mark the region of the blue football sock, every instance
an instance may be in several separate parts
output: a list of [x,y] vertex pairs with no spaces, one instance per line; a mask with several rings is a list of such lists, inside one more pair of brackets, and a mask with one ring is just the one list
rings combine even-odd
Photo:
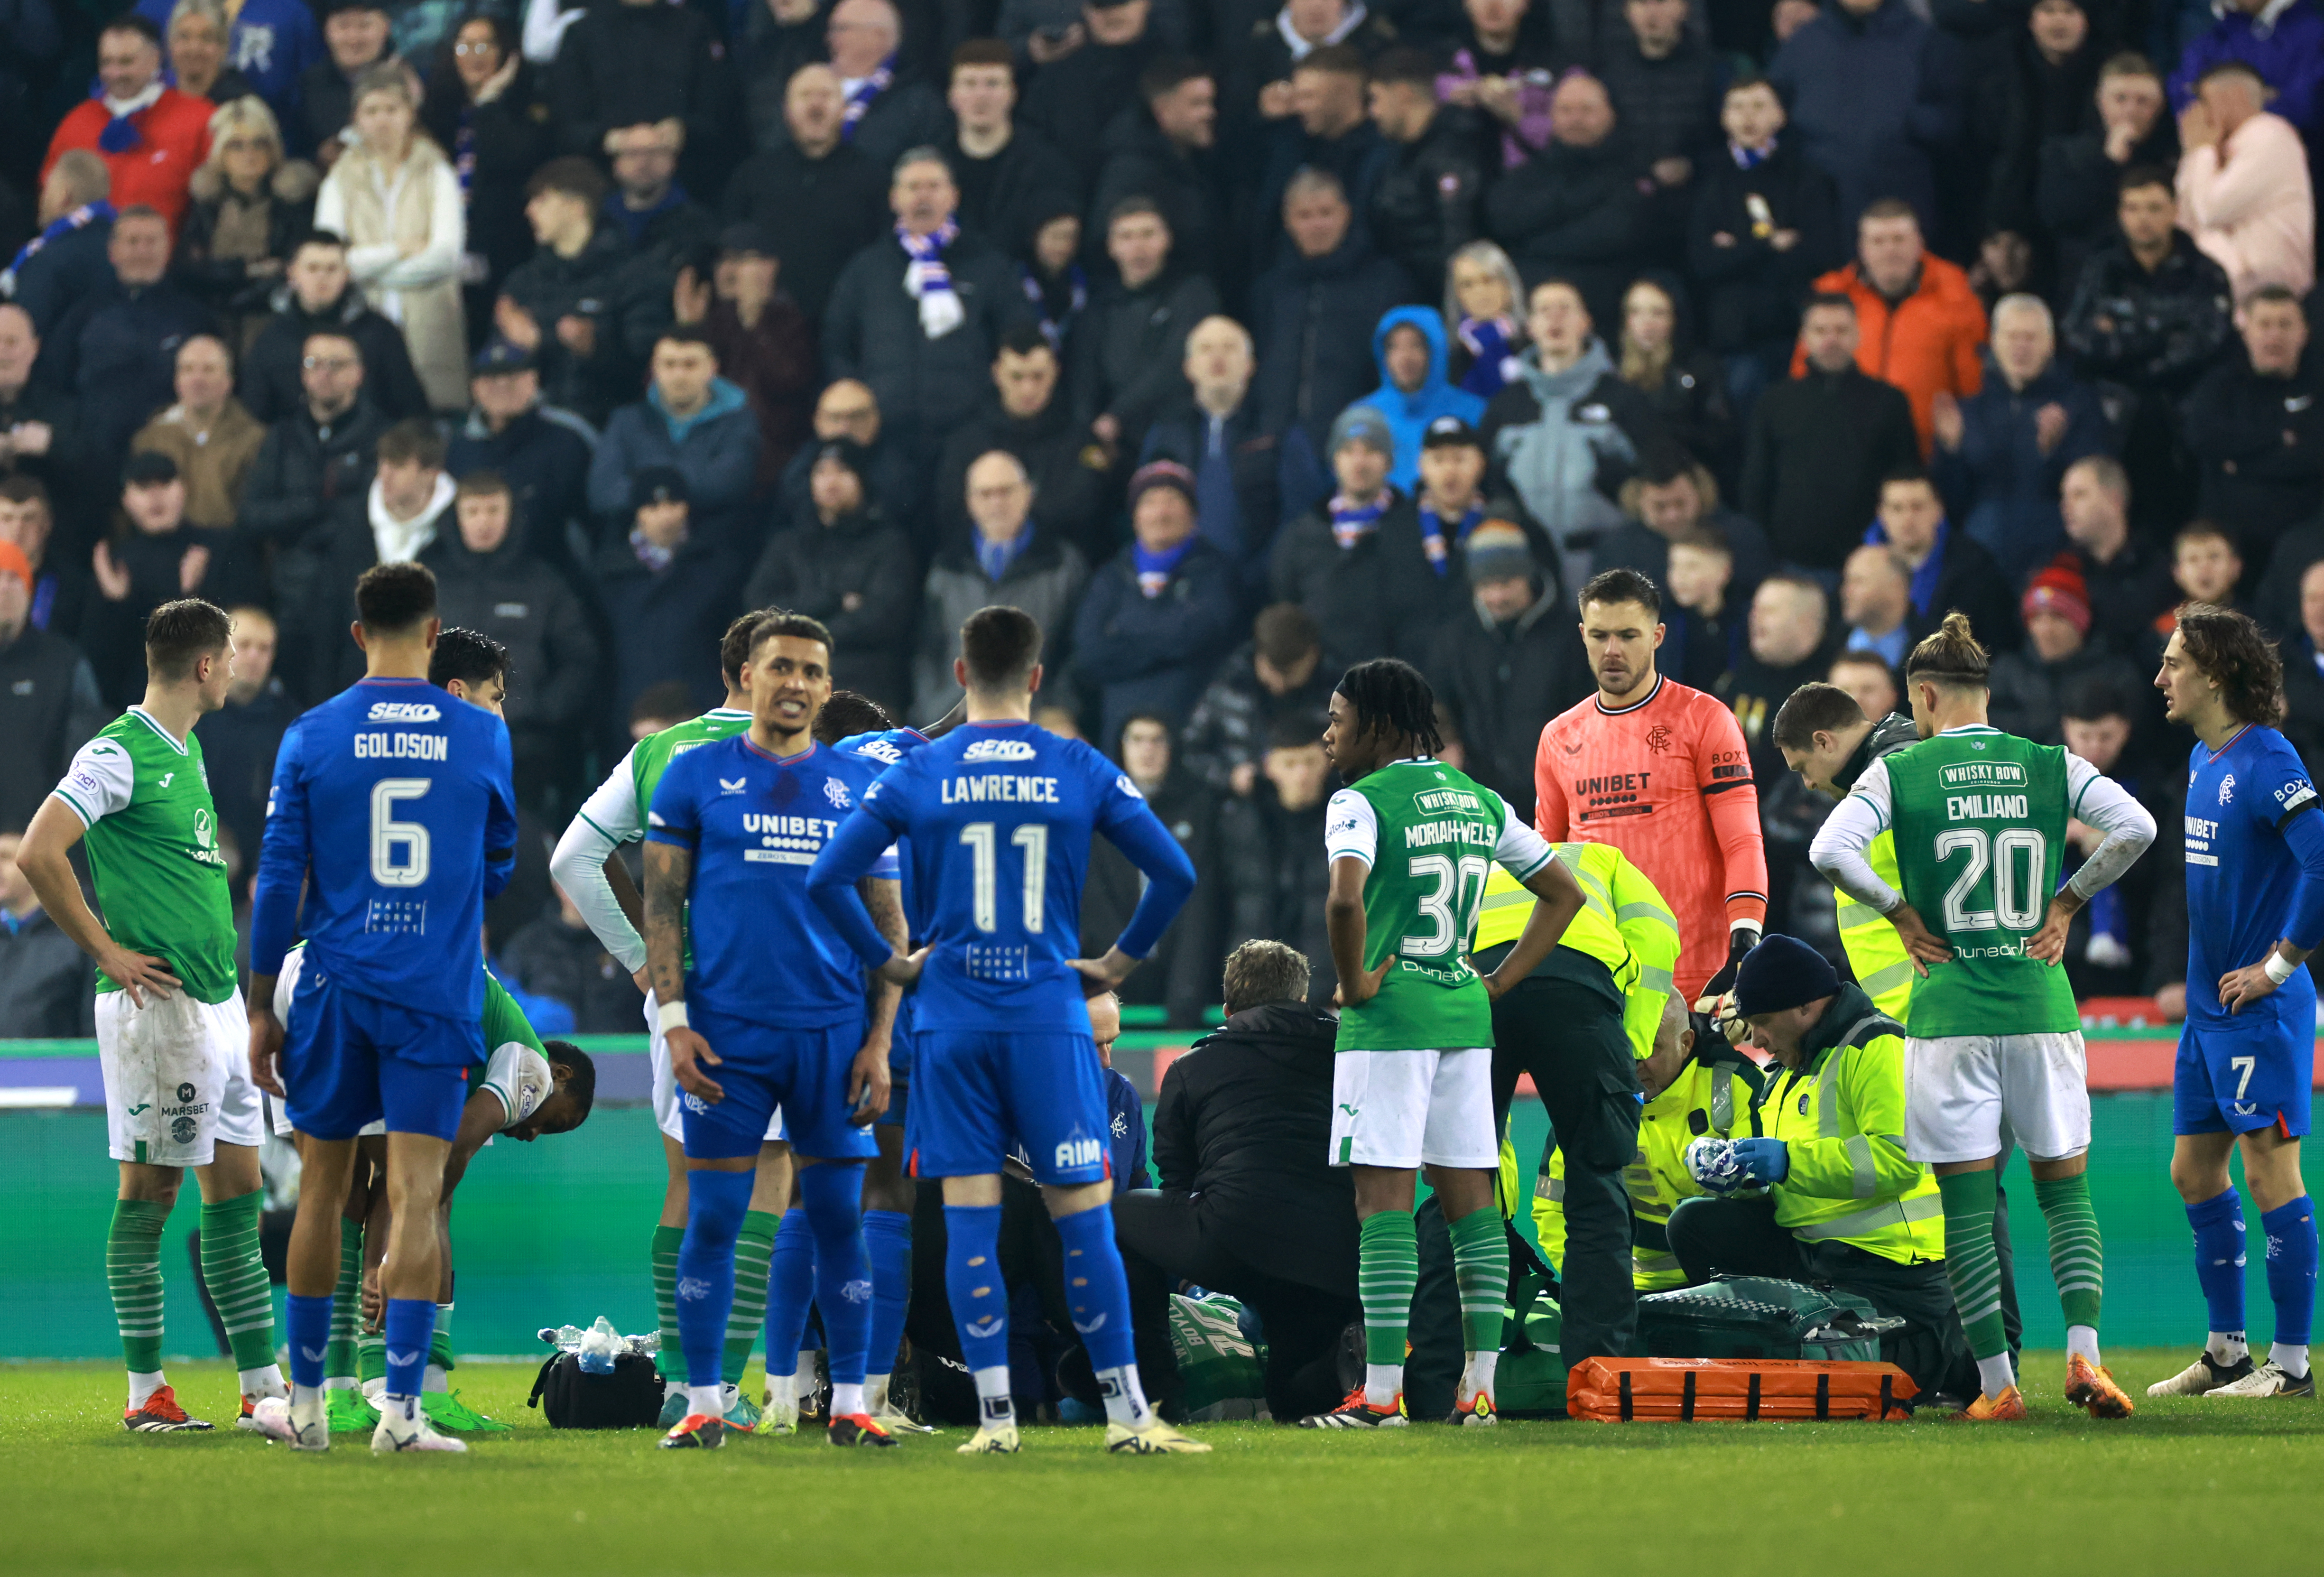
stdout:
[[688,1175],[688,1221],[678,1259],[677,1308],[679,1332],[690,1387],[719,1386],[722,1382],[724,1337],[733,1301],[735,1275],[734,1248],[752,1190],[754,1173],[697,1169]]
[[807,1213],[802,1207],[785,1212],[774,1242],[765,1321],[765,1365],[769,1377],[794,1375],[815,1290],[815,1245]]
[[421,1392],[423,1377],[435,1323],[436,1305],[433,1299],[390,1298],[386,1301],[384,1325],[387,1396],[414,1397]]
[[862,1224],[862,1164],[825,1160],[799,1169],[799,1191],[814,1234],[816,1290],[826,1337],[830,1376],[834,1388],[862,1384],[869,1342],[872,1288]]
[[334,1296],[327,1294],[318,1296],[288,1296],[286,1302],[286,1328],[290,1349],[291,1379],[294,1385],[318,1388],[324,1383],[329,1344]]
[[911,1266],[911,1216],[905,1212],[867,1211],[863,1214],[863,1234],[871,1264],[873,1297],[867,1357],[867,1373],[890,1374],[898,1353],[908,1308]]
[[966,1364],[973,1374],[997,1367],[1005,1370],[1009,1362],[1007,1294],[999,1262],[998,1241],[1002,1207],[947,1205],[944,1207],[947,1231],[946,1289]]
[[2266,1244],[2266,1275],[2275,1315],[2274,1342],[2280,1345],[2304,1347],[2309,1344],[2315,1302],[2319,1259],[2319,1235],[2310,1198],[2305,1194],[2261,1216]]
[[2208,1304],[2209,1331],[2240,1335],[2246,1329],[2245,1296],[2246,1230],[2239,1195],[2232,1186],[2215,1197],[2184,1207],[2193,1234],[2198,1280]]
[[1125,1272],[1115,1241],[1111,1211],[1102,1207],[1059,1218],[1055,1222],[1063,1243],[1065,1294],[1073,1323],[1089,1353],[1093,1370],[1102,1371],[1135,1363],[1135,1349]]

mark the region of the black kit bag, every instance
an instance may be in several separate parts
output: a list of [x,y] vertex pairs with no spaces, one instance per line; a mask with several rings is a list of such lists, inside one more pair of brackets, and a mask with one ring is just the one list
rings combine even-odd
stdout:
[[664,1384],[652,1358],[634,1352],[618,1352],[611,1374],[593,1374],[583,1370],[577,1353],[558,1351],[542,1365],[527,1404],[540,1408],[551,1427],[562,1429],[623,1429],[656,1426],[664,1398]]

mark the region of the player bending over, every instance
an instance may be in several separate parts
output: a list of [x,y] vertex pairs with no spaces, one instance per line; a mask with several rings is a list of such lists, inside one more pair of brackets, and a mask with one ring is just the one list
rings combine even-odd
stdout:
[[[812,1231],[835,1389],[827,1434],[832,1444],[891,1446],[896,1441],[868,1416],[862,1395],[872,1289],[861,1222],[862,1162],[877,1150],[866,1129],[888,1099],[887,1059],[898,989],[875,981],[868,1009],[862,972],[808,900],[807,869],[877,775],[872,763],[815,743],[811,724],[829,689],[830,634],[805,615],[771,613],[755,625],[742,678],[752,708],[749,731],[685,752],[665,769],[649,807],[645,905],[649,969],[681,1101],[688,1181],[687,1223],[678,1259],[677,1315],[687,1370],[687,1412],[659,1442],[667,1449],[723,1445],[721,1358],[735,1295],[735,1240],[751,1204],[763,1134],[778,1106],[784,1108],[801,1163],[798,1182]],[[892,873],[868,865],[858,914],[900,943],[905,928]]]
[[[1957,1305],[1979,1370],[1981,1393],[1963,1416],[1975,1420],[2025,1418],[2006,1343],[1993,1230],[1997,1175],[2005,1127],[2027,1151],[2068,1329],[2067,1398],[2097,1417],[2126,1417],[2132,1405],[2101,1363],[2097,1330],[2103,1283],[2102,1248],[2086,1176],[2090,1121],[2080,1013],[2060,962],[2070,918],[2090,896],[2117,879],[2154,839],[2153,819],[2126,791],[2061,747],[2037,745],[1987,724],[1988,657],[1958,611],[1910,653],[1905,677],[1921,742],[1869,762],[1812,844],[1817,870],[1857,900],[1886,916],[1928,975],[1913,989],[1905,1023],[1905,1135],[1908,1157],[1934,1167],[1944,1205],[1946,1259]],[[2066,885],[2056,884],[2070,818],[2099,829],[2106,837]],[[1875,874],[1867,852],[1882,830],[1892,830],[1901,890]]]
[[[2318,1228],[2300,1169],[2300,1142],[2310,1122],[2317,993],[2306,963],[2324,936],[2324,822],[2309,774],[2292,745],[2272,725],[2282,715],[2282,666],[2273,645],[2245,613],[2200,604],[2181,610],[2156,678],[2170,719],[2195,730],[2183,822],[2189,933],[2187,1014],[2175,1065],[2173,1182],[2185,1203],[2211,1326],[2205,1350],[2185,1371],[2148,1388],[2150,1396],[2315,1397],[2308,1353],[2318,1271]],[[2268,1360],[2254,1368],[2245,1333],[2245,1218],[2227,1164],[2236,1148],[2265,1234],[2265,1268],[2276,1323]]]
[[[550,858],[552,875],[599,941],[644,991],[643,1015],[649,1036],[652,1107],[667,1165],[665,1195],[649,1252],[660,1335],[659,1362],[668,1390],[660,1423],[665,1429],[683,1417],[687,1405],[676,1303],[677,1259],[687,1217],[688,1176],[680,1105],[683,1093],[674,1076],[650,979],[638,899],[617,850],[645,838],[647,811],[663,772],[684,752],[742,733],[752,719],[743,674],[761,611],[733,619],[721,636],[719,659],[726,693],[721,706],[639,741],[578,811]],[[740,1382],[764,1311],[777,1223],[791,1185],[791,1161],[779,1111],[770,1116],[761,1147],[753,1193],[736,1237],[736,1292],[720,1371],[728,1389],[723,1421],[746,1432],[757,1425],[760,1408],[741,1391]]]
[[[1500,1150],[1492,1102],[1492,1003],[1544,962],[1585,900],[1577,881],[1545,840],[1493,793],[1441,761],[1433,691],[1416,669],[1387,658],[1350,668],[1331,697],[1324,747],[1347,783],[1326,807],[1327,922],[1342,1010],[1334,1067],[1331,1165],[1352,1167],[1360,1229],[1359,1290],[1366,1332],[1366,1382],[1335,1410],[1301,1420],[1303,1428],[1403,1426],[1402,1379],[1410,1305],[1418,1273],[1413,1211],[1417,1171],[1425,1165],[1451,1234],[1468,1350],[1452,1423],[1489,1425],[1508,1272],[1507,1241],[1494,1192]],[[1499,863],[1537,899],[1516,943],[1491,976],[1480,978],[1466,956],[1492,864]]]
[[[223,706],[235,672],[229,617],[212,604],[188,598],[158,607],[145,622],[145,696],[84,745],[28,827],[16,858],[43,908],[97,964],[96,1027],[106,1104],[110,1155],[119,1163],[120,1185],[107,1240],[107,1277],[129,1374],[124,1426],[134,1432],[206,1431],[213,1427],[180,1406],[161,1365],[163,1297],[159,1245],[186,1167],[193,1167],[201,1197],[201,1268],[240,1371],[241,1427],[254,1427],[256,1402],[286,1393],[273,1354],[272,1296],[259,1250],[261,1112],[242,1027],[231,896],[195,722]],[[84,836],[103,923],[90,911],[67,856]]]
[[[517,831],[506,725],[481,707],[451,700],[426,681],[439,629],[434,576],[421,565],[376,565],[357,582],[355,639],[365,654],[366,678],[294,723],[278,755],[254,900],[250,1027],[253,1078],[287,1101],[290,1120],[303,1139],[301,1190],[289,1258],[289,1319],[294,1383],[286,1426],[297,1449],[326,1451],[329,1439],[322,1385],[338,1268],[341,1213],[364,1125],[385,1121],[385,1182],[397,1218],[384,1277],[387,1384],[373,1451],[465,1451],[464,1443],[435,1432],[419,1401],[440,1284],[437,1213],[447,1157],[466,1102],[466,1067],[485,1061],[480,1029],[485,977],[479,945],[484,900],[504,887],[513,865]],[[273,1010],[274,987],[296,927],[309,939],[290,1036]]]
[[[901,985],[918,981],[911,1102],[906,1139],[915,1176],[942,1178],[948,1240],[946,1286],[964,1356],[980,1397],[981,1426],[963,1453],[1013,1453],[1019,1446],[1010,1388],[1007,1298],[999,1260],[1002,1160],[1021,1139],[1063,1242],[1070,1315],[1088,1351],[1108,1412],[1107,1451],[1141,1454],[1210,1450],[1163,1423],[1146,1402],[1135,1360],[1127,1286],[1109,1213],[1108,1107],[1084,998],[1116,986],[1153,947],[1194,885],[1193,865],[1126,775],[1085,742],[1061,739],[1028,721],[1041,676],[1039,624],[1018,608],[985,607],[964,622],[954,675],[967,693],[967,724],[915,752],[882,774],[809,873],[816,903],[862,961]],[[1102,831],[1149,880],[1119,942],[1100,960],[1076,958],[1080,901],[1091,836]],[[924,925],[919,949],[906,957],[851,899],[852,885],[900,843]]]

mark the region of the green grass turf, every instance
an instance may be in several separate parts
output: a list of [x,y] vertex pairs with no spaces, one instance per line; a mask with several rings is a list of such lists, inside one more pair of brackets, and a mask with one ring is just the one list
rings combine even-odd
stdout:
[[[2148,1402],[2143,1387],[2184,1363],[2187,1353],[2146,1349],[2115,1354],[2116,1370],[2139,1401],[2135,1418],[2101,1425],[2059,1401],[2060,1355],[2032,1355],[2035,1417],[2020,1426],[1971,1426],[1927,1418],[1909,1424],[1626,1425],[1511,1422],[1490,1433],[1429,1427],[1360,1437],[1250,1424],[1197,1426],[1216,1452],[1202,1458],[1109,1460],[1095,1429],[1032,1429],[1018,1459],[958,1459],[959,1430],[888,1452],[836,1452],[815,1437],[733,1441],[718,1454],[657,1452],[650,1433],[555,1434],[523,1407],[530,1367],[469,1365],[456,1376],[468,1401],[516,1425],[460,1457],[380,1461],[346,1435],[327,1458],[300,1458],[226,1427],[211,1435],[132,1436],[118,1426],[119,1372],[99,1364],[0,1366],[0,1571],[266,1573],[792,1572],[1139,1573],[1569,1572],[1639,1573],[2089,1572],[2313,1572],[2324,1483],[2324,1416],[2313,1403]],[[232,1374],[217,1364],[172,1368],[182,1401],[222,1424],[232,1417]]]

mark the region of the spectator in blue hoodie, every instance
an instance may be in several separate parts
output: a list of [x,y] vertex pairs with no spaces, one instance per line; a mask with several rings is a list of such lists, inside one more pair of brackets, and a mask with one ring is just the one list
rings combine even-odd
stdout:
[[602,517],[622,518],[631,505],[631,480],[647,467],[671,467],[685,475],[694,535],[738,552],[757,548],[744,514],[752,489],[761,437],[747,398],[738,386],[719,375],[716,352],[699,330],[680,327],[664,331],[652,348],[650,385],[645,400],[614,410],[601,437],[589,470],[590,507]]
[[1373,336],[1373,354],[1382,376],[1381,385],[1355,402],[1380,411],[1396,440],[1388,479],[1404,493],[1412,493],[1419,477],[1419,455],[1430,423],[1449,415],[1472,426],[1482,419],[1486,401],[1448,382],[1448,339],[1440,313],[1429,307],[1406,306],[1394,309],[1382,316]]

